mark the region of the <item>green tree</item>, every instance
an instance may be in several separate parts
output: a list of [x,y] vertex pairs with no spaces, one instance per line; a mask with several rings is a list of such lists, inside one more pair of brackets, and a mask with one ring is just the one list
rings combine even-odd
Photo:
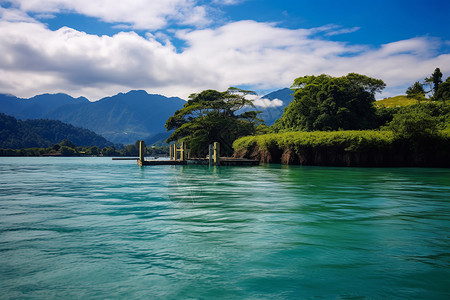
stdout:
[[100,150],[99,147],[95,146],[94,146],[87,148],[86,153],[88,155],[93,155],[95,156],[100,154]]
[[442,100],[445,105],[445,103],[446,100],[450,100],[450,78],[449,76],[446,80],[446,81],[439,85],[439,89],[437,91],[434,96],[435,100]]
[[114,147],[104,147],[101,152],[102,152],[103,156],[113,156],[118,155],[118,153]]
[[406,90],[406,93],[408,98],[412,98],[418,100],[419,105],[421,101],[421,100],[425,100],[425,91],[422,84],[418,82],[416,82]]
[[59,142],[60,146],[66,146],[72,148],[76,148],[76,145],[71,141],[67,139],[64,139],[60,144]]
[[433,95],[435,95],[437,92],[439,88],[440,84],[442,84],[442,78],[443,74],[441,72],[439,68],[436,68],[433,73],[431,77],[432,78],[433,86],[433,91],[434,91]]
[[139,140],[138,140],[134,143],[136,144],[125,145],[127,146],[123,147],[125,148],[120,150],[120,154],[123,156],[138,156],[139,154]]
[[254,92],[231,88],[224,92],[220,92],[215,90],[205,90],[198,94],[192,94],[187,102],[182,109],[176,111],[174,115],[168,119],[165,125],[168,130],[175,130],[167,140],[168,143],[175,141],[184,141],[188,143],[192,155],[199,156],[207,153],[208,145],[214,142],[220,142],[222,154],[229,155],[233,153],[232,142],[239,137],[246,135],[254,134],[256,126],[261,122],[257,117],[257,111],[247,111],[240,114],[236,112],[246,106],[254,107],[251,100],[246,99],[246,95]]
[[436,100],[435,97],[439,88],[439,87],[442,82],[442,77],[443,75],[439,68],[436,68],[432,74],[431,76],[425,78],[424,83],[425,84],[427,84],[430,88],[430,90],[425,92],[426,93],[432,92],[432,94],[431,99]]
[[60,151],[62,156],[72,156],[76,154],[75,150],[74,149],[67,146],[61,146]]
[[407,139],[420,139],[426,137],[434,136],[438,134],[438,122],[437,118],[433,117],[429,114],[423,111],[410,111],[408,112],[395,114],[393,120],[388,124],[387,128],[393,131],[394,135],[398,138]]
[[385,83],[381,80],[354,73],[340,77],[333,77],[323,74],[319,76],[306,76],[295,79],[294,83],[291,89],[295,90],[294,99],[286,109],[284,113],[280,119],[276,121],[272,128],[276,131],[285,130],[300,130],[304,131],[349,129],[364,129],[373,127],[376,119],[374,106],[375,98],[375,93],[379,92],[385,87]]

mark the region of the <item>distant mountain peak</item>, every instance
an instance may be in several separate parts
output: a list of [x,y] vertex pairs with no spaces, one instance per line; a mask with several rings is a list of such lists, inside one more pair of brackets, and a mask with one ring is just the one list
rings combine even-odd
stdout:
[[[136,96],[145,96],[150,95],[146,92],[148,91],[142,90],[131,90],[125,93],[122,92],[116,95],[117,96],[131,95]],[[114,97],[113,95],[112,97]]]

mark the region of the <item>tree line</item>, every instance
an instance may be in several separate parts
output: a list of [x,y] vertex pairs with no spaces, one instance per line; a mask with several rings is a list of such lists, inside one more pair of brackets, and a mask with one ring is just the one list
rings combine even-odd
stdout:
[[[112,157],[116,156],[121,157],[137,157],[139,154],[139,140],[135,144],[127,145],[117,150],[114,146],[103,147],[103,148],[96,146],[77,146],[69,140],[65,139],[64,140],[49,147],[35,147],[18,149],[4,148],[0,148],[0,156],[63,156],[67,157],[80,156],[103,156]],[[169,152],[169,146],[151,146],[146,148],[146,155],[155,157],[160,156],[168,156]]]
[[[405,91],[409,98],[417,99],[419,103],[424,100],[441,101],[445,104],[445,100],[450,100],[450,77],[447,77],[444,83],[442,80],[443,75],[439,68],[436,68],[432,74],[424,79],[423,82],[417,81]],[[429,89],[425,90],[427,86]]]
[[[334,77],[324,74],[317,76],[306,76],[295,79],[291,89],[295,98],[285,109],[282,117],[269,127],[258,117],[258,110],[242,112],[244,106],[255,106],[245,97],[254,92],[231,88],[223,92],[208,90],[190,96],[186,104],[165,122],[167,130],[175,130],[166,142],[185,141],[195,157],[204,155],[209,144],[217,141],[224,145],[222,155],[231,155],[233,151],[233,141],[244,136],[295,131],[385,130],[391,130],[397,137],[416,138],[436,134],[450,126],[450,109],[444,104],[450,95],[450,77],[443,83],[441,70],[437,67],[432,76],[425,78],[423,83],[415,83],[406,90],[407,96],[418,100],[417,105],[389,108],[375,108],[375,94],[381,92],[387,85],[381,80],[354,73],[339,77]],[[424,86],[429,86],[429,91],[424,90]],[[427,104],[420,102],[427,99]]]
[[81,128],[55,120],[51,120],[39,119],[22,121],[10,116],[0,113],[0,148],[22,149],[25,148],[45,148],[50,147],[60,142],[65,139],[70,140],[79,146],[97,146],[102,148],[116,146],[101,136],[88,129]]

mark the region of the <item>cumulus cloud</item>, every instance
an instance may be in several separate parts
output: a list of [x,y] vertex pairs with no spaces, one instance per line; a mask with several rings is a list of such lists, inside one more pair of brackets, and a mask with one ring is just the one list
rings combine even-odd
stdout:
[[169,22],[198,26],[203,26],[209,23],[207,16],[205,7],[198,4],[196,0],[167,0],[159,1],[137,0],[118,1],[116,0],[54,0],[8,0],[14,6],[24,12],[46,14],[51,13],[72,12],[96,18],[108,23],[123,23],[130,26],[135,29],[148,29],[152,30],[164,28]]
[[[428,75],[438,66],[444,74],[450,74],[450,54],[435,55],[435,50],[440,41],[428,38],[415,38],[387,44],[377,48],[331,41],[317,36],[318,29],[288,29],[279,27],[275,24],[252,21],[233,22],[216,28],[179,30],[174,35],[185,44],[184,49],[176,49],[171,43],[170,37],[157,33],[149,33],[144,37],[132,32],[122,32],[113,36],[97,36],[66,27],[54,31],[14,8],[1,10],[0,31],[0,92],[25,97],[48,92],[65,92],[75,96],[85,96],[92,100],[132,89],[144,89],[149,92],[186,98],[189,94],[206,89],[226,90],[230,86],[245,86],[255,90],[265,90],[289,87],[295,78],[306,75],[326,73],[335,76],[356,72],[383,79],[391,90],[405,90],[405,86]],[[59,5],[70,1],[44,1],[48,11],[65,9]],[[29,11],[42,1],[19,1]],[[255,102],[274,107],[281,104],[277,101],[265,102],[261,99]],[[191,3],[192,1],[174,1],[168,3]]]
[[256,96],[252,99],[250,99],[257,108],[268,108],[279,107],[283,105],[283,101],[279,99],[275,99],[271,100],[270,99],[262,98],[262,96]]

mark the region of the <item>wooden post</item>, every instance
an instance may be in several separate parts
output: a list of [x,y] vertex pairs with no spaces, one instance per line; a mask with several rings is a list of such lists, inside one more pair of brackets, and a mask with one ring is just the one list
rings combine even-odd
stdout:
[[169,147],[169,154],[170,160],[173,160],[173,149],[171,144]]
[[212,166],[213,164],[213,159],[214,147],[213,145],[209,145],[209,166]]
[[141,162],[144,162],[146,149],[146,146],[144,141],[140,141],[139,146],[139,158]]
[[215,166],[219,166],[220,164],[220,144],[218,142],[214,142],[214,164]]
[[173,154],[174,160],[177,160],[177,146],[175,142],[172,146],[173,148]]
[[180,159],[181,161],[185,161],[185,142],[183,142],[181,143],[180,154]]

